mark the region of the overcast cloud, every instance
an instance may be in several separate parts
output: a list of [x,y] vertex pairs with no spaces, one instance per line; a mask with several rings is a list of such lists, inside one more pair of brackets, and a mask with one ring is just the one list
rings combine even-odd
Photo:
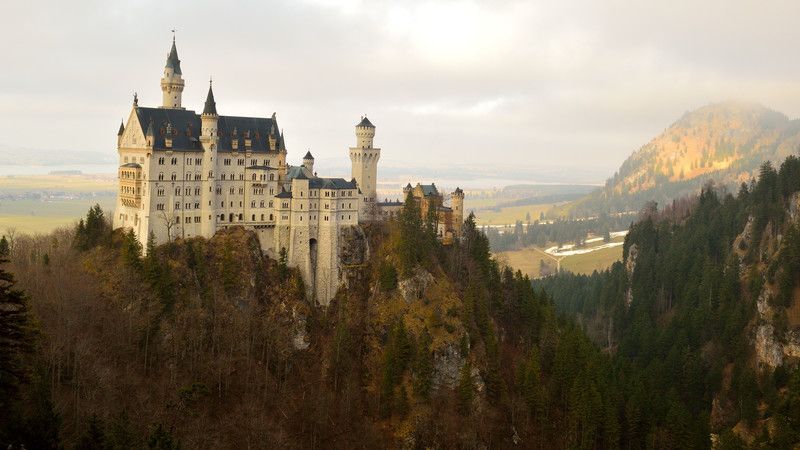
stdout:
[[593,168],[610,175],[623,159],[685,112],[708,103],[729,99],[759,102],[796,118],[800,114],[799,1],[571,1],[405,1],[315,0],[277,2],[109,1],[5,2],[0,15],[0,37],[3,43],[3,69],[0,73],[0,145],[51,150],[115,152],[117,123],[129,114],[133,91],[138,91],[141,105],[158,106],[161,97],[159,83],[174,26],[186,87],[183,98],[186,108],[200,110],[212,74],[219,114],[270,116],[274,110],[285,133],[292,163],[310,148],[318,159],[345,158],[347,147],[354,142],[353,126],[365,112],[377,126],[376,142],[388,164],[425,165],[459,161],[467,165]]

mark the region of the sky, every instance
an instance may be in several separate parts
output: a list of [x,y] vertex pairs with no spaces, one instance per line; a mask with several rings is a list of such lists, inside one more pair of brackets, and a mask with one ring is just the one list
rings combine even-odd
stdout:
[[689,110],[721,100],[755,101],[797,118],[800,114],[799,1],[478,1],[305,0],[283,1],[34,1],[5,3],[0,18],[0,39],[3,43],[3,68],[0,72],[0,146],[57,155],[85,152],[116,152],[116,133],[120,120],[129,116],[134,90],[143,106],[159,106],[161,98],[159,82],[175,27],[184,80],[183,106],[201,112],[211,75],[219,114],[269,117],[274,111],[285,132],[290,162],[298,162],[307,149],[312,151],[318,162],[347,163],[347,148],[355,143],[354,126],[365,113],[376,126],[376,145],[382,148],[382,165],[415,168],[486,168],[502,175],[504,169],[582,173],[587,182],[602,182],[625,158]]

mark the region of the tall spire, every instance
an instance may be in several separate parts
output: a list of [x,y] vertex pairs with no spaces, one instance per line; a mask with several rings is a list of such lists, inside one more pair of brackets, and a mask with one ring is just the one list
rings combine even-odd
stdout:
[[176,46],[175,36],[174,34],[175,30],[171,30],[173,31],[173,40],[170,52],[169,52],[166,63],[166,68],[171,68],[175,74],[183,75],[182,74],[180,66],[180,61],[178,57]]
[[209,88],[206,101],[205,102],[204,109],[202,113],[204,115],[217,115],[216,105],[213,93],[212,84],[212,80],[210,77],[209,82]]
[[124,132],[125,131],[124,122],[121,120],[120,126],[118,132],[118,136],[121,136]]

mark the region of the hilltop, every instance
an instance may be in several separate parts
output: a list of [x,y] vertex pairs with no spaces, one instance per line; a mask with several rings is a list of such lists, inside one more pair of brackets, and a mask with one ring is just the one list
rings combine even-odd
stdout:
[[761,163],[768,160],[778,163],[791,154],[796,154],[800,143],[800,120],[791,120],[785,115],[757,104],[733,102],[724,102],[708,105],[687,113],[625,160],[616,173],[607,180],[604,187],[576,203],[573,210],[577,213],[588,213],[637,210],[650,200],[665,204],[678,197],[699,191],[702,186],[710,180],[735,192],[741,183],[748,182],[754,177]]

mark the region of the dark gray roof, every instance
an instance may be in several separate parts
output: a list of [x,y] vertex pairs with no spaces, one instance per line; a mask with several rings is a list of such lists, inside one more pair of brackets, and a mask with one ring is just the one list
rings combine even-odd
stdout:
[[355,181],[348,181],[342,178],[322,178],[316,177],[309,180],[309,188],[318,189],[355,189],[356,185]]
[[209,82],[209,88],[206,101],[205,100],[204,109],[202,114],[209,115],[217,115],[216,105],[213,93],[211,82]]
[[166,68],[172,68],[175,74],[182,74],[180,66],[180,61],[178,57],[176,48],[175,39],[173,38],[172,46],[170,52],[167,57]]
[[137,163],[126,163],[119,167],[130,168],[141,168],[141,165]]
[[364,127],[371,128],[375,128],[375,127],[369,120],[365,115],[357,126],[358,127]]
[[246,169],[255,170],[279,170],[276,168],[263,165],[252,165],[247,167],[246,168]]
[[275,194],[275,198],[292,198],[292,194],[291,192],[283,191],[276,195]]
[[306,160],[310,159],[311,160],[315,159],[314,158],[310,152],[309,150],[304,157],[303,159]]
[[404,203],[398,200],[392,200],[394,201],[390,201],[378,202],[379,207],[380,206],[402,206]]
[[124,129],[124,124],[121,120],[120,126],[118,132],[118,136],[120,136],[124,133],[125,127]]
[[[201,130],[201,117],[191,110],[139,107],[135,109],[140,124],[144,127],[153,122],[153,148],[157,150],[164,150],[164,136],[167,123],[172,124],[173,133],[171,150],[178,151],[182,150],[193,151],[202,149],[198,140]],[[232,139],[239,140],[238,151],[245,152],[245,135],[249,133],[251,142],[250,152],[263,153],[269,152],[269,133],[275,124],[276,118],[235,117],[231,116],[219,116],[218,123],[218,152],[232,152]],[[278,149],[285,149],[281,139],[276,135]],[[233,130],[237,130],[236,137],[233,136]]]
[[423,193],[423,195],[427,196],[432,195],[437,195],[439,194],[437,189],[434,183],[433,183],[429,185],[419,185],[422,189]]
[[459,194],[463,194],[463,190],[459,187],[457,187],[454,192],[454,193]]
[[287,173],[286,177],[288,181],[290,181],[295,178],[298,178],[302,174],[305,178],[309,178],[304,174],[305,170],[304,166],[287,166]]

